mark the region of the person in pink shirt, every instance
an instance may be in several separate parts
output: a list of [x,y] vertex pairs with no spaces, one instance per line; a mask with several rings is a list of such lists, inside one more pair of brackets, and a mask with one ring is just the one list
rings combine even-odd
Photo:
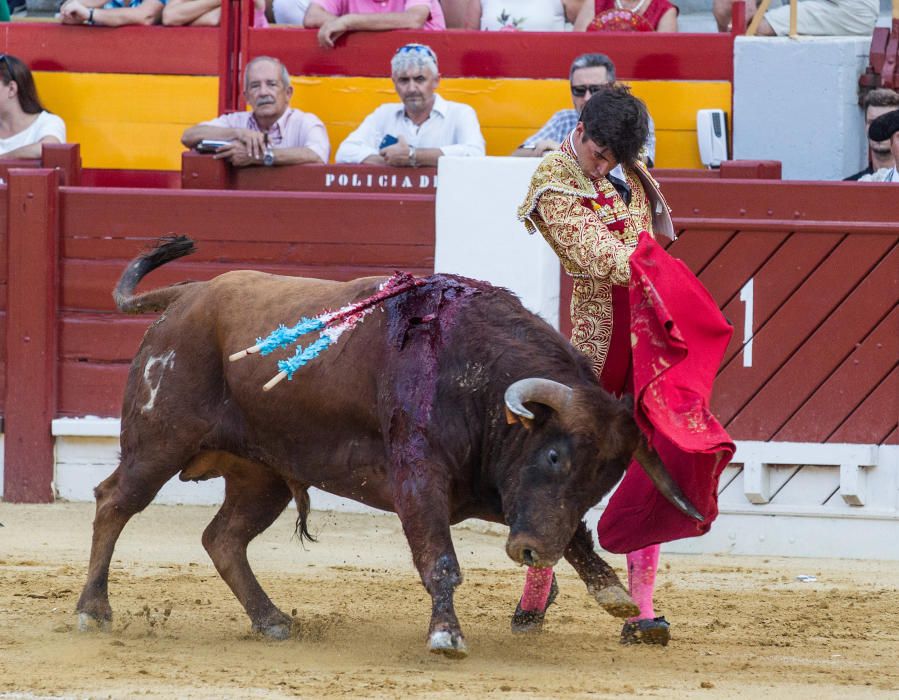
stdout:
[[186,147],[193,148],[203,140],[228,141],[227,145],[217,148],[214,158],[228,160],[234,167],[289,165],[307,163],[327,163],[331,146],[322,120],[314,115],[289,107],[293,90],[286,67],[277,59],[261,56],[250,61],[245,72],[245,97],[252,110],[221,115],[216,119],[198,124],[185,130],[181,140]]
[[446,26],[443,12],[439,0],[312,0],[304,19],[304,26],[308,28],[319,28],[318,37],[321,47],[332,48],[339,37],[350,31],[382,31],[400,29],[413,30],[417,29],[434,30],[444,30]]

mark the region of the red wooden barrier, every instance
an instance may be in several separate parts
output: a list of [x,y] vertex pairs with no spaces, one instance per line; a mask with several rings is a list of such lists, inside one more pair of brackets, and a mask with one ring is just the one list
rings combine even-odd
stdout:
[[[145,289],[187,279],[207,279],[226,270],[248,267],[277,273],[340,279],[389,274],[398,267],[421,275],[432,272],[434,248],[434,196],[414,193],[280,192],[58,188],[59,171],[13,170],[0,207],[0,235],[8,238],[9,260],[15,261],[7,276],[6,244],[0,251],[0,346],[5,348],[6,468],[6,498],[44,501],[49,497],[53,449],[48,425],[55,415],[118,415],[128,366],[151,317],[124,317],[115,312],[110,292],[126,261],[161,235],[184,232],[198,241],[199,253],[151,274]],[[673,179],[663,182],[682,236],[669,248],[699,275],[735,326],[736,334],[721,370],[714,407],[736,439],[899,443],[896,419],[899,393],[897,313],[899,250],[899,202],[889,185]],[[320,185],[329,165],[301,169],[312,185]]]
[[6,343],[6,384],[4,462],[4,499],[13,502],[48,502],[52,500],[53,446],[50,424],[56,413],[57,322],[59,225],[58,187],[59,173],[54,170],[11,170],[8,191],[8,239],[9,259],[17,262],[8,270],[8,289]]
[[217,75],[219,71],[218,59],[219,29],[204,27],[166,27],[163,31],[158,27],[131,26],[112,28],[64,25],[45,22],[14,22],[0,24],[0,52],[13,54],[24,61],[32,70],[43,71],[191,75]]
[[572,58],[582,53],[602,51],[615,60],[617,76],[627,80],[733,80],[733,36],[725,33],[696,34],[610,33],[599,35],[588,33],[494,32],[487,37],[483,32],[454,30],[442,32],[401,31],[381,32],[353,32],[342,36],[335,49],[322,49],[317,42],[317,31],[282,27],[278,30],[248,29],[245,45],[247,61],[259,55],[276,56],[283,60],[292,75],[341,75],[382,77],[388,75],[390,60],[398,47],[411,42],[424,42],[436,51],[442,77],[567,78]]
[[19,168],[39,168],[58,169],[60,176],[60,184],[78,186],[81,181],[81,167],[80,144],[43,144],[41,158],[37,159],[0,159],[0,178],[4,183],[8,178],[9,170]]
[[359,165],[299,165],[291,166],[234,168],[224,161],[191,151],[185,151],[182,156],[182,189],[229,189],[271,191],[386,193],[416,193],[433,195],[436,190],[437,168],[399,168]]
[[388,275],[398,268],[425,275],[433,270],[434,240],[434,195],[400,194],[291,193],[220,191],[97,190],[82,188],[62,189],[62,259],[59,414],[118,416],[128,366],[151,317],[127,318],[115,313],[110,292],[128,259],[166,233],[185,233],[198,241],[198,253],[151,274],[145,289],[190,279],[207,279],[234,268],[251,268],[281,274],[341,279],[372,275]]
[[[667,250],[687,263],[711,293],[736,329],[716,382],[713,410],[736,439],[896,444],[899,409],[899,378],[895,369],[899,348],[899,318],[896,307],[899,296],[899,199],[889,185],[715,180],[716,179],[661,179],[681,235]],[[564,275],[560,316],[568,326],[571,281]]]

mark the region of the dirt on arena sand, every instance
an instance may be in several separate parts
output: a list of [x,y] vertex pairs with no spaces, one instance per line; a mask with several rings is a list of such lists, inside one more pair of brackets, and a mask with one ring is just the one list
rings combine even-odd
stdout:
[[[568,564],[558,567],[561,594],[542,635],[512,636],[508,621],[519,594],[524,572],[504,557],[504,536],[485,528],[455,528],[454,537],[466,579],[457,594],[457,608],[471,653],[466,660],[455,661],[427,654],[425,640],[430,602],[417,577],[396,517],[313,513],[312,526],[320,541],[303,548],[292,534],[293,524],[288,513],[251,545],[251,561],[274,602],[300,622],[300,634],[282,643],[252,636],[245,613],[215,571],[200,544],[200,535],[214,508],[152,506],[129,524],[117,548],[109,588],[115,616],[111,633],[76,633],[74,607],[86,574],[93,506],[88,504],[0,505],[0,697],[303,698],[357,697],[494,698],[602,698],[634,695],[665,698],[896,698],[899,690],[899,563],[797,559],[662,555],[657,607],[672,621],[672,642],[667,648],[619,646],[620,624],[591,601]],[[799,582],[797,575],[816,576],[816,582]],[[623,557],[609,557],[620,571]]]

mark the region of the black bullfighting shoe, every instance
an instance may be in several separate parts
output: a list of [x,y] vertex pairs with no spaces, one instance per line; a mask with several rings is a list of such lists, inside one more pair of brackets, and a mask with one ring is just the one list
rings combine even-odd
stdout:
[[526,611],[521,608],[520,600],[511,621],[511,632],[518,633],[536,632],[541,630],[544,620],[546,611],[558,596],[559,590],[555,573],[554,573],[546,606],[543,612],[535,611]]
[[643,619],[631,622],[625,622],[622,628],[620,642],[622,644],[658,644],[666,647],[670,638],[670,625],[664,617],[658,617],[651,619]]

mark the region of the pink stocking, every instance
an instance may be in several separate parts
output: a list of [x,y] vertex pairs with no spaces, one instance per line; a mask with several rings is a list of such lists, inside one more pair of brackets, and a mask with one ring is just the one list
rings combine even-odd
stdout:
[[627,554],[629,593],[640,610],[640,614],[628,621],[635,621],[641,619],[651,619],[655,617],[653,605],[653,596],[656,572],[658,567],[660,550],[660,545],[653,545],[631,552]]
[[532,568],[528,567],[525,585],[520,604],[522,610],[544,612],[546,607],[552,584],[553,568]]

